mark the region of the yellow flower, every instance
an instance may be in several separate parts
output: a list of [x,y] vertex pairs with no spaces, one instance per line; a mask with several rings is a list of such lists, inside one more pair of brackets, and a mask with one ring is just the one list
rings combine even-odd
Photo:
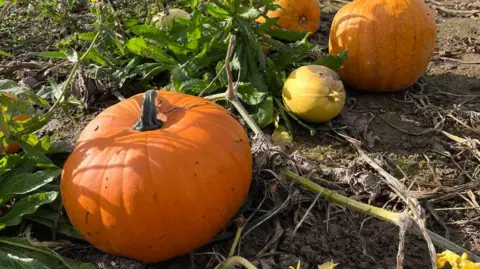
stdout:
[[318,265],[318,269],[333,269],[339,264],[334,263],[333,259],[332,261],[327,262],[321,265]]
[[300,260],[299,260],[296,268],[292,267],[294,266],[289,266],[289,268],[287,269],[300,269]]
[[[318,265],[318,269],[333,269],[339,264],[334,263],[334,261],[330,261],[321,265]],[[296,268],[292,267],[294,266],[289,266],[289,268],[287,269],[300,269],[300,260],[299,260]],[[476,268],[471,268],[474,269],[478,269]],[[468,269],[470,269],[469,267]]]
[[449,263],[452,269],[480,269],[480,263],[473,263],[472,261],[468,260],[468,254],[464,253],[460,256],[453,252],[448,250],[445,251],[439,254],[437,254],[437,266],[440,268],[444,268],[447,262]]

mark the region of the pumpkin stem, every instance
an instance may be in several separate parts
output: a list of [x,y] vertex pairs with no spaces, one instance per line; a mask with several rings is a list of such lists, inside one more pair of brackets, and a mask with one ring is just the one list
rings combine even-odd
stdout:
[[301,15],[299,18],[299,24],[302,25],[306,24],[307,22],[307,17],[305,15]]
[[240,236],[245,226],[245,220],[243,216],[241,216],[234,220],[237,227],[237,230],[234,241],[231,247],[228,257],[233,257],[237,246],[239,242],[240,238]]
[[140,119],[134,124],[133,129],[137,131],[142,131],[157,130],[163,126],[163,122],[157,118],[157,112],[158,114],[157,108],[155,104],[157,93],[155,90],[149,90],[145,92],[143,97],[142,112]]

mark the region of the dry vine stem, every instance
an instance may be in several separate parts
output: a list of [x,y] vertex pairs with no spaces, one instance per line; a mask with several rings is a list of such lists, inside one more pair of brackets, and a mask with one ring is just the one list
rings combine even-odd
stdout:
[[[255,133],[257,135],[263,133],[259,127],[255,123],[251,118],[248,113],[239,101],[235,90],[233,84],[233,79],[229,64],[233,53],[236,41],[236,36],[231,34],[229,42],[227,53],[224,67],[227,73],[228,85],[226,92],[221,94],[213,95],[205,97],[206,99],[213,100],[218,100],[225,99],[233,104],[237,110],[245,120],[249,126]],[[241,233],[244,227],[243,228],[243,224],[241,226],[237,227],[237,231],[234,242],[230,251],[229,257],[218,265],[217,268],[222,269],[229,269],[238,264],[243,266],[249,269],[257,269],[254,265],[244,258],[239,256],[231,256],[233,255]]]
[[[418,200],[410,196],[407,188],[400,182],[394,177],[387,172],[375,162],[362,150],[360,145],[360,141],[354,139],[344,134],[339,134],[343,137],[351,144],[368,164],[383,176],[385,180],[390,187],[404,202],[407,206],[412,216],[413,221],[415,222],[422,233],[426,241],[430,254],[431,260],[431,264],[433,269],[437,269],[436,252],[434,245],[427,231],[425,222],[424,217],[424,212],[423,208],[419,204]],[[401,238],[399,250],[399,256],[403,255],[402,251],[404,251],[402,247],[404,238]],[[406,229],[404,228],[402,223],[401,229]]]
[[[281,177],[286,180],[294,181],[300,184],[303,188],[315,193],[319,193],[325,199],[334,204],[345,207],[357,212],[369,215],[378,219],[388,222],[397,226],[401,227],[409,217],[407,214],[394,212],[381,208],[366,204],[344,196],[323,187],[304,177],[302,177],[286,169],[281,171]],[[480,257],[456,244],[431,231],[427,229],[426,231],[434,244],[441,248],[450,250],[456,253],[467,253],[469,259],[476,262],[480,262]],[[422,236],[423,234],[418,227],[414,226],[410,231],[418,236]]]
[[233,84],[233,78],[232,73],[230,67],[230,61],[233,54],[236,42],[236,36],[231,34],[224,66],[227,74],[227,78],[228,84],[227,89],[225,93],[218,94],[205,97],[206,99],[213,100],[219,100],[224,99],[232,103],[242,117],[247,123],[248,125],[256,135],[263,134],[263,132],[251,118],[246,110],[240,102],[239,102],[237,94]]

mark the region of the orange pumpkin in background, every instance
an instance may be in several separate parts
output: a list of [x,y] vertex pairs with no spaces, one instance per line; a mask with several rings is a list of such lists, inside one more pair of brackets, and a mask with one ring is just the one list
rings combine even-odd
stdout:
[[426,70],[434,51],[436,36],[436,25],[434,13],[422,0],[357,0],[347,4],[341,8],[335,16],[332,23],[329,40],[329,54],[338,54],[348,48],[348,56],[343,66],[337,70],[345,84],[364,91],[381,92],[392,92],[405,89],[414,84],[423,74]]
[[[0,152],[3,152],[1,151],[5,150],[5,152],[9,154],[13,154],[18,152],[20,148],[20,144],[16,141],[13,142],[12,142],[4,149],[4,148],[0,143]],[[28,119],[29,119],[28,115],[20,115],[16,117],[13,119],[16,121],[24,121]],[[3,92],[2,94],[12,99],[17,99],[16,96],[6,92]]]
[[207,243],[219,233],[240,208],[248,193],[252,177],[252,155],[247,134],[241,125],[222,107],[204,98],[174,92],[160,91],[147,91],[144,96],[139,94],[106,109],[88,124],[80,135],[74,150],[65,163],[61,181],[61,194],[65,208],[74,227],[94,246],[108,253],[124,256],[146,262],[156,262],[186,254]]
[[[304,31],[315,32],[319,29],[321,14],[320,6],[318,0],[278,0],[273,3],[279,5],[283,8],[275,10],[268,11],[266,15],[270,18],[279,18],[277,22],[281,27],[291,31],[295,31],[304,32]],[[263,23],[267,20],[262,16],[255,20],[260,23]]]

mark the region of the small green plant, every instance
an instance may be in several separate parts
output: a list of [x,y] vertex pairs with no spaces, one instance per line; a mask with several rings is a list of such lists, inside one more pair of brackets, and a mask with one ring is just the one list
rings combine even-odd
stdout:
[[[70,119],[69,108],[74,105],[79,105],[78,100],[66,93],[81,63],[92,49],[98,37],[98,33],[85,54],[81,57],[74,51],[64,56],[74,64],[73,69],[67,80],[59,85],[49,78],[50,85],[40,90],[41,94],[37,94],[11,80],[0,80],[0,231],[10,231],[18,225],[28,223],[35,223],[52,228],[54,231],[73,238],[82,239],[72,226],[66,217],[61,216],[62,209],[58,181],[62,169],[53,162],[49,156],[58,153],[68,153],[70,149],[61,143],[52,142],[48,136],[39,137],[35,133],[48,123],[60,108]],[[41,244],[36,244],[31,240],[28,229],[26,238],[0,237],[0,265],[11,265],[6,268],[95,268],[90,264],[78,263],[61,256]],[[53,102],[52,106],[49,101]]]
[[[0,193],[0,231],[7,231],[11,228],[25,222],[41,224],[70,237],[81,238],[65,217],[59,215],[60,206],[61,202],[57,180],[61,172],[61,168],[54,164],[48,156],[55,153],[68,152],[61,143],[53,143],[48,136],[39,137],[30,131],[25,132],[31,125],[37,123],[42,110],[50,108],[49,102],[11,80],[0,80]],[[46,247],[32,245],[27,238],[16,238],[2,236],[0,240],[0,263],[8,268],[52,268],[56,267],[77,268],[81,265],[62,257]],[[17,142],[22,150],[18,152],[14,151],[7,153],[8,145]],[[13,98],[3,93],[11,93],[19,98]]]

